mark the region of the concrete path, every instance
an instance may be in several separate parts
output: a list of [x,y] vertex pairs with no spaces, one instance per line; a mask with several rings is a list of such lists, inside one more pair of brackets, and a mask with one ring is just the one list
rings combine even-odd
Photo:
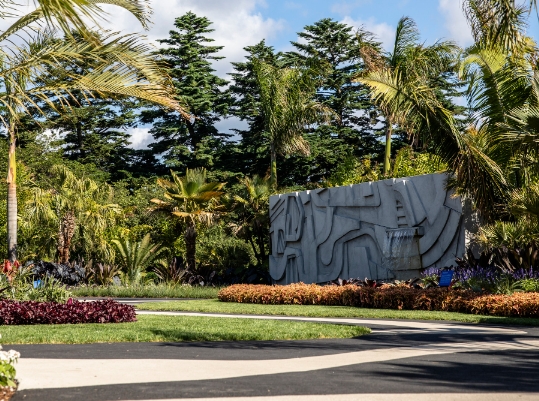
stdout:
[[17,369],[21,387],[13,401],[83,400],[88,401],[117,400],[172,400],[189,399],[204,400],[269,401],[370,400],[374,401],[397,400],[453,400],[476,401],[539,400],[539,329],[487,326],[420,321],[232,315],[140,311],[141,314],[193,315],[309,321],[342,324],[357,324],[373,327],[373,334],[353,339],[331,340],[242,342],[95,344],[83,345],[22,345],[12,346],[23,354]]

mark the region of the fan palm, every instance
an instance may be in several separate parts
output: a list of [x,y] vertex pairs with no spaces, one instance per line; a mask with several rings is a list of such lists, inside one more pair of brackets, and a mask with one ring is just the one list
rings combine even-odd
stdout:
[[314,99],[316,93],[317,79],[321,69],[316,67],[313,61],[301,67],[291,68],[282,68],[265,63],[257,59],[253,59],[253,66],[260,95],[261,113],[264,118],[265,130],[269,136],[271,157],[270,174],[272,184],[277,187],[277,154],[286,155],[296,152],[307,156],[311,151],[308,143],[303,137],[304,128],[310,124],[329,122],[335,113],[332,109]]
[[259,264],[265,264],[267,255],[266,250],[267,237],[269,232],[269,198],[272,192],[271,187],[271,182],[269,177],[260,177],[255,175],[253,178],[245,177],[242,181],[242,193],[233,197],[235,205],[234,209],[238,215],[240,222],[235,228],[238,235],[246,240],[251,246]]
[[[77,91],[85,96],[113,94],[137,97],[182,111],[181,107],[173,98],[169,80],[152,55],[151,48],[132,35],[118,37],[104,32],[98,35],[86,28],[85,21],[96,22],[105,15],[100,4],[111,4],[123,7],[135,15],[145,27],[148,22],[148,10],[144,0],[35,0],[36,10],[19,18],[0,35],[0,119],[8,134],[9,146],[8,179],[8,259],[13,260],[17,259],[16,145],[18,121],[22,115],[28,114],[30,108],[40,111],[40,101],[60,111],[69,107],[68,99],[72,98],[73,91]],[[65,67],[72,61],[83,62],[90,59],[95,67],[82,76]],[[40,79],[48,69],[62,71],[63,81],[43,83]],[[16,12],[15,2],[7,0],[0,4],[2,17],[11,16]],[[12,38],[25,33],[28,37],[20,47],[13,44]],[[70,39],[61,42],[54,40],[55,29],[59,29]],[[72,34],[73,30],[81,34],[85,40],[76,40]],[[36,28],[34,24],[41,24],[42,28]]]
[[414,127],[413,120],[405,105],[406,101],[402,93],[390,102],[385,100],[385,96],[391,89],[385,87],[389,80],[395,89],[410,86],[422,86],[423,92],[429,88],[429,80],[449,70],[459,49],[453,42],[443,41],[430,46],[424,46],[419,42],[420,36],[416,23],[410,17],[402,17],[397,24],[395,40],[391,52],[383,53],[369,43],[361,43],[361,51],[366,67],[366,72],[356,80],[371,87],[374,100],[383,112],[386,122],[386,131],[384,165],[383,171],[386,176],[390,173],[391,145],[394,125],[397,124],[411,132]]
[[132,242],[128,239],[113,240],[112,242],[117,248],[122,267],[125,269],[127,281],[133,284],[139,283],[144,270],[155,261],[158,256],[162,253],[164,249],[157,245],[151,243],[151,238],[150,234],[146,234],[142,240],[138,242]]
[[165,212],[174,217],[179,218],[185,223],[186,227],[184,235],[186,247],[186,260],[187,268],[194,272],[196,269],[196,254],[197,222],[208,225],[211,224],[216,216],[218,203],[223,193],[224,183],[212,182],[207,182],[207,170],[203,169],[187,169],[185,176],[180,177],[175,173],[171,171],[172,181],[162,179],[158,179],[158,185],[162,187],[165,191],[164,196],[165,200],[155,199],[150,200],[156,205],[151,209],[154,212]]

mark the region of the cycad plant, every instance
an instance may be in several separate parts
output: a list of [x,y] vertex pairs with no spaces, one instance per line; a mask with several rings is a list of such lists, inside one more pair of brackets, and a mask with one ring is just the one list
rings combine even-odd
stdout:
[[[182,109],[172,95],[170,81],[157,62],[149,46],[133,35],[119,36],[107,33],[99,28],[99,23],[105,15],[100,3],[117,5],[130,11],[146,27],[148,23],[149,11],[145,0],[34,0],[37,9],[25,15],[18,13],[18,5],[13,0],[5,0],[0,5],[0,18],[17,17],[16,21],[0,34],[0,120],[4,126],[9,141],[8,184],[8,258],[13,261],[17,258],[17,223],[16,154],[18,122],[22,116],[30,114],[30,110],[41,112],[40,104],[45,104],[60,112],[69,108],[68,99],[73,98],[72,92],[76,91],[86,96],[111,94],[137,97],[182,111]],[[94,68],[81,74],[67,68],[73,61],[83,63],[90,60]],[[62,80],[44,83],[41,79],[50,70],[61,71]],[[13,38],[23,35],[23,45],[15,45]],[[91,32],[86,23],[98,26],[99,33]],[[64,41],[55,40],[57,31],[66,37]]]
[[253,67],[260,95],[261,113],[264,119],[265,131],[269,137],[271,158],[270,175],[272,184],[277,187],[277,154],[286,155],[296,153],[307,155],[311,152],[309,144],[302,136],[307,125],[319,123],[330,123],[332,115],[335,118],[335,113],[332,109],[316,100],[315,96],[319,78],[323,68],[316,65],[315,60],[310,60],[303,65],[291,68],[274,66],[263,62],[257,59],[253,59]]
[[157,245],[152,243],[150,234],[146,234],[141,241],[133,242],[126,238],[113,240],[112,242],[118,250],[117,256],[120,260],[120,265],[124,268],[126,280],[133,285],[139,283],[143,275],[144,270],[154,262],[165,249]]
[[206,169],[201,168],[199,169],[187,169],[185,174],[182,178],[175,173],[171,171],[172,181],[162,179],[158,179],[158,185],[165,189],[164,200],[158,199],[152,199],[151,202],[155,205],[150,209],[154,212],[165,212],[171,217],[181,219],[185,224],[185,231],[184,235],[186,250],[186,264],[188,269],[194,273],[196,270],[196,251],[197,223],[208,225],[212,223],[218,212],[219,201],[224,192],[222,191],[226,183],[212,182],[208,182]]

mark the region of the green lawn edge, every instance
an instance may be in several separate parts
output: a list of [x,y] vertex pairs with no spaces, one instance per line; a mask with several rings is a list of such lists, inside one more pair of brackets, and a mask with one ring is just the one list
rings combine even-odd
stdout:
[[70,288],[72,295],[79,298],[90,297],[136,298],[185,298],[212,299],[217,297],[220,287],[210,287],[188,286],[179,285],[175,286],[171,285],[159,284],[161,285],[145,285],[123,286],[83,286]]
[[258,319],[242,319],[192,316],[172,316],[138,315],[137,322],[129,323],[55,325],[36,325],[0,326],[2,344],[16,345],[21,344],[81,344],[131,342],[184,342],[207,341],[256,341],[354,338],[370,333],[370,329],[359,326],[286,321],[277,321]]
[[502,317],[466,314],[462,313],[438,311],[417,311],[382,309],[374,309],[339,306],[301,305],[269,305],[222,302],[216,299],[208,300],[176,301],[152,302],[137,305],[137,309],[149,311],[177,311],[211,313],[238,314],[287,316],[316,317],[331,317],[354,318],[384,319],[421,320],[448,321],[481,324],[496,324],[530,326],[539,326],[539,318]]

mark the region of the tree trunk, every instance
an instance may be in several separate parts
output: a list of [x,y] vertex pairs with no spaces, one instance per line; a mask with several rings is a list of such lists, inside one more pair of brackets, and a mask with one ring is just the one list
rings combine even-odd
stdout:
[[70,252],[71,244],[75,229],[75,216],[73,211],[68,211],[63,217],[60,224],[58,235],[58,243],[59,263],[64,264],[68,263],[70,258]]
[[276,188],[277,186],[277,169],[276,154],[275,145],[273,141],[271,143],[271,154],[270,175],[270,182],[272,186]]
[[388,126],[386,134],[385,152],[384,165],[384,176],[388,176],[390,172],[391,155],[391,151],[392,129],[392,124],[390,119],[387,120]]
[[184,235],[186,246],[186,261],[187,267],[191,272],[195,272],[196,266],[196,243],[197,233],[195,223],[191,220],[187,220],[187,227]]
[[10,125],[9,136],[8,172],[7,179],[8,188],[7,201],[7,231],[8,259],[12,262],[17,261],[17,213],[18,215],[17,206],[16,177],[16,140],[14,127]]

